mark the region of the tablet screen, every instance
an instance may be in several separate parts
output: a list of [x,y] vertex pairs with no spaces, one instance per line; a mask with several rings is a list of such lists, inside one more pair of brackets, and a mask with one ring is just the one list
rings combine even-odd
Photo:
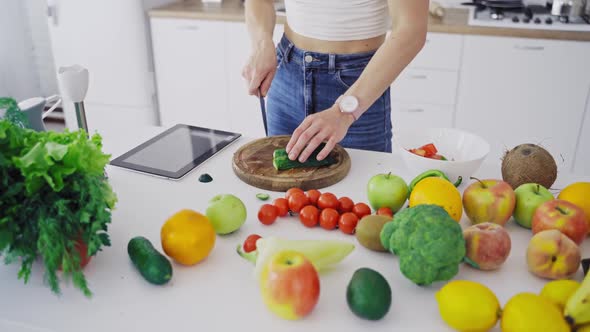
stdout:
[[178,178],[213,155],[239,137],[239,134],[183,125],[177,125],[116,159],[111,164],[173,178]]

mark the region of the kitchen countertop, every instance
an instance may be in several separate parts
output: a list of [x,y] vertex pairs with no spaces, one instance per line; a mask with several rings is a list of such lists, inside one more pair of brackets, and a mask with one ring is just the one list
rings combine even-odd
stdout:
[[[468,25],[468,9],[458,8],[446,8],[447,15],[443,18],[430,16],[428,31],[432,32],[471,35],[497,36],[531,38],[563,40],[590,41],[590,32],[545,30],[487,27]],[[244,21],[244,8],[241,0],[225,0],[220,4],[211,4],[203,3],[199,0],[185,0],[149,10],[149,16],[154,17],[231,21]],[[283,15],[277,15],[277,24],[285,24],[285,18]]]
[[[270,227],[257,222],[256,212],[261,203],[254,195],[262,190],[247,185],[234,176],[231,169],[231,159],[234,151],[250,140],[243,137],[180,181],[171,181],[108,166],[109,180],[119,199],[109,229],[112,245],[99,252],[84,270],[94,296],[89,300],[69,284],[62,283],[62,296],[55,296],[43,283],[42,271],[37,261],[28,285],[17,279],[18,265],[0,265],[0,331],[20,332],[121,331],[239,331],[243,330],[270,331],[317,331],[329,329],[341,332],[366,330],[377,331],[451,331],[440,318],[434,296],[443,283],[435,284],[429,287],[418,287],[400,273],[398,260],[392,254],[372,252],[359,245],[354,237],[340,232],[305,228],[296,218],[280,219]],[[253,273],[253,265],[238,256],[234,249],[252,232],[264,236],[275,235],[291,239],[338,239],[354,243],[357,247],[347,258],[333,269],[322,274],[320,300],[312,314],[299,322],[285,321],[274,316],[263,304]],[[215,247],[208,258],[195,266],[185,267],[174,264],[173,278],[168,284],[161,286],[151,285],[141,277],[130,261],[126,249],[127,242],[134,236],[144,235],[161,251],[159,232],[164,220],[180,209],[188,208],[204,212],[211,197],[221,193],[233,193],[243,200],[248,210],[248,221],[235,233],[217,238]],[[493,272],[477,271],[463,264],[455,279],[475,280],[488,286],[496,293],[502,305],[517,292],[539,292],[546,281],[535,277],[527,269],[524,252],[532,233],[510,221],[506,226],[512,238],[512,252],[500,270]],[[348,308],[345,298],[346,286],[355,270],[361,267],[370,267],[382,273],[392,288],[393,301],[389,312],[382,321],[370,322],[359,319]],[[321,191],[329,191],[339,196],[349,195],[355,202],[366,201],[365,185],[372,175],[390,171],[410,181],[409,174],[398,155],[354,150],[349,150],[352,161],[351,172],[342,182]],[[104,151],[115,157],[165,129],[160,127],[130,128],[115,124],[99,131],[104,140]],[[501,176],[498,164],[487,162],[475,175],[481,178]],[[589,181],[590,177],[577,177],[561,172],[554,187],[559,188],[572,181]],[[206,171],[215,179],[210,183],[199,183],[198,176]],[[581,245],[585,257],[590,253],[590,240]],[[573,277],[582,281],[582,268]],[[463,228],[468,225],[465,215],[461,222]],[[280,193],[270,193],[272,198],[280,197]],[[467,187],[465,183],[460,186],[461,192]]]

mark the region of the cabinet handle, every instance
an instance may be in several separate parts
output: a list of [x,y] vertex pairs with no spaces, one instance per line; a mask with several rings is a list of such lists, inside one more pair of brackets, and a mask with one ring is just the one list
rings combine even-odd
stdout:
[[199,27],[198,26],[190,25],[183,25],[185,26],[180,26],[176,29],[183,30],[191,30],[196,31],[194,30],[199,30]]
[[427,75],[423,74],[414,74],[409,76],[411,77],[409,78],[414,79],[427,79],[428,77]]
[[514,48],[518,50],[533,51],[542,51],[546,48],[543,46],[529,46],[515,45]]
[[424,111],[424,109],[418,108],[412,108],[410,109],[405,109],[401,110],[402,112],[413,113],[423,113]]
[[57,8],[55,0],[48,0],[47,3],[47,7],[46,9],[47,15],[50,19],[51,18],[53,25],[56,26],[58,25],[57,10]]

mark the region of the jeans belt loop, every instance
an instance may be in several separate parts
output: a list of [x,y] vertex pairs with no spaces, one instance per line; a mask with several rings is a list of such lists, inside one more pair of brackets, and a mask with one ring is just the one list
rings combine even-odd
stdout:
[[329,59],[328,70],[330,74],[336,73],[335,72],[335,54],[330,53],[329,55]]
[[283,57],[283,61],[284,63],[288,63],[290,60],[290,58],[289,57],[294,45],[293,43],[289,42],[289,43],[284,53]]

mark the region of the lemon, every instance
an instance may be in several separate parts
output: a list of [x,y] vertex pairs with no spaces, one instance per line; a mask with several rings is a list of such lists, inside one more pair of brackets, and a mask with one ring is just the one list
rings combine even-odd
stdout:
[[557,198],[568,201],[580,207],[584,212],[586,216],[586,221],[590,227],[590,182],[576,182],[568,185],[558,194]]
[[459,331],[469,331],[471,332],[488,331],[496,325],[501,311],[500,304],[495,294],[486,286],[476,282],[465,280],[455,280],[449,282],[438,291],[435,296],[438,303],[439,311],[442,318],[449,326]]
[[545,284],[540,293],[541,296],[546,298],[557,305],[562,312],[569,297],[580,287],[580,283],[574,280],[562,279],[564,280],[557,280],[551,281]]
[[459,222],[461,219],[463,211],[462,198],[460,193],[456,187],[449,181],[439,177],[428,177],[418,182],[412,191],[409,198],[409,208],[421,204],[434,204],[443,207],[455,221]]
[[561,332],[569,332],[570,329],[558,307],[549,300],[536,294],[524,292],[515,295],[508,301],[504,307],[501,319],[501,324],[502,332],[542,331]]

